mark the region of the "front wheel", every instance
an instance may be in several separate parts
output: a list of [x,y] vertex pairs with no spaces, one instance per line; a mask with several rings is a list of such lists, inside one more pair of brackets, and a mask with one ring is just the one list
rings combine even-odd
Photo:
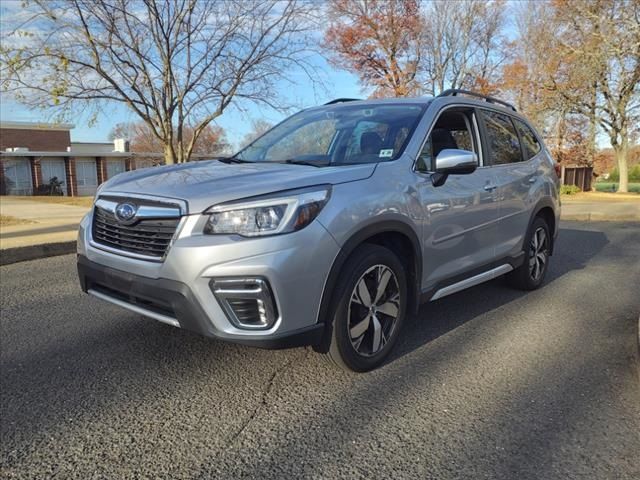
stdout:
[[406,275],[403,265],[393,252],[381,246],[365,244],[357,249],[343,266],[341,278],[334,296],[332,332],[330,347],[327,356],[337,365],[345,369],[361,372],[370,370],[381,364],[390,352],[396,341],[405,316],[407,304],[407,292]]
[[532,224],[524,245],[525,259],[523,264],[508,275],[509,283],[516,288],[523,290],[533,290],[539,288],[542,284],[548,268],[551,248],[551,237],[548,225],[543,218],[537,217]]

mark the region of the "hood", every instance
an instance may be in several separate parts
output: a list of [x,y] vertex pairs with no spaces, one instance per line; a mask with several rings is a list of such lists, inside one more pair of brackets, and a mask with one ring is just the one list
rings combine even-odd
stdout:
[[367,164],[331,167],[320,167],[262,162],[262,163],[228,164],[217,161],[205,161],[168,166],[147,168],[118,175],[105,183],[100,190],[100,194],[117,193],[143,194],[183,200],[187,202],[189,213],[199,213],[213,205],[234,200],[285,190],[323,184],[338,184],[368,178],[374,172],[376,164]]

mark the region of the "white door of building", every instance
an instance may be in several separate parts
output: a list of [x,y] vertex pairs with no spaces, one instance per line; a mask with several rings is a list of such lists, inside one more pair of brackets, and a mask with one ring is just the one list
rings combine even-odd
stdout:
[[66,182],[65,163],[63,158],[44,158],[40,161],[43,185],[49,185],[52,178],[57,177],[58,182],[62,182],[61,188],[66,195]]
[[96,163],[95,159],[83,158],[78,158],[76,161],[76,175],[78,196],[94,196],[98,187]]
[[28,158],[19,158],[17,159],[4,159],[4,179],[6,194],[11,195],[31,195],[33,190],[30,164]]

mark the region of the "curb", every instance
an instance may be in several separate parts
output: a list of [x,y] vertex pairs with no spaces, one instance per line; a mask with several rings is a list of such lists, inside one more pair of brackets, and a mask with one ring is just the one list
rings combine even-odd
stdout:
[[71,241],[42,244],[21,247],[17,247],[0,250],[0,265],[6,265],[24,261],[75,253],[77,243],[75,239]]

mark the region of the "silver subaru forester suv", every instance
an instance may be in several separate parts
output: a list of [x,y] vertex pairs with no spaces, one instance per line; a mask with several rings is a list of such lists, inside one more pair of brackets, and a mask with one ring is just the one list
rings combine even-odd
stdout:
[[513,286],[527,290],[538,288],[543,282],[558,231],[559,209],[559,179],[549,152],[532,126],[505,101],[454,89],[434,98],[367,100],[342,99],[292,115],[233,156],[210,161],[143,169],[118,175],[100,187],[92,211],[82,220],[78,242],[78,269],[82,289],[89,294],[164,323],[228,341],[268,348],[311,346],[343,368],[364,372],[378,366],[394,347],[405,319],[423,302],[435,300],[505,274]]

